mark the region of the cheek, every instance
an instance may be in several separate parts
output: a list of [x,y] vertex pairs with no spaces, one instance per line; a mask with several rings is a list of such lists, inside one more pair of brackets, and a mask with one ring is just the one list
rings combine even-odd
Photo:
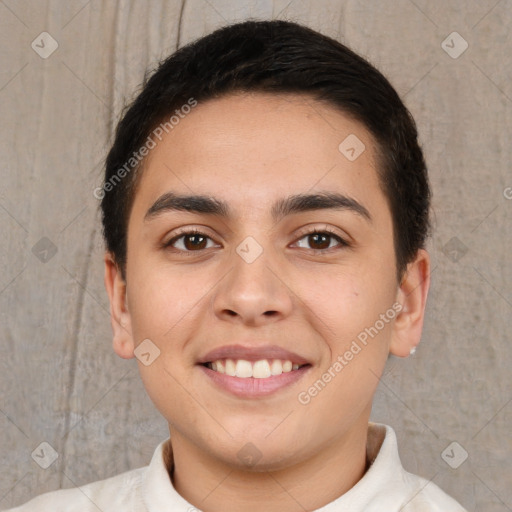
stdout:
[[201,298],[205,296],[205,291],[211,287],[204,279],[209,277],[198,269],[192,269],[192,266],[182,265],[166,261],[162,254],[157,252],[133,250],[127,268],[128,290],[128,302],[134,330],[148,329],[154,336],[162,337],[179,322],[193,316],[196,309],[201,307]]
[[342,340],[355,335],[362,329],[374,324],[381,314],[391,307],[396,291],[391,280],[384,274],[364,272],[363,268],[353,269],[337,269],[330,268],[323,273],[310,272],[299,277],[302,291],[301,298],[324,324],[330,338],[341,336]]
[[172,309],[168,303],[164,300],[166,296],[165,290],[149,281],[139,282],[134,279],[128,284],[128,308],[129,308],[133,331],[136,343],[144,338],[156,339],[161,338],[166,326],[168,330],[172,325]]
[[[317,274],[311,281],[322,287],[324,293],[316,292],[312,302],[308,304],[314,313],[316,328],[321,337],[325,356],[321,362],[321,370],[325,374],[325,380],[335,381],[319,402],[336,403],[344,402],[352,404],[356,408],[364,405],[375,390],[380,375],[387,361],[395,312],[392,307],[396,292],[393,279],[384,274],[364,272],[359,274],[346,272],[332,273],[322,277]],[[304,290],[311,289],[311,284],[305,284]]]
[[378,384],[379,378],[387,360],[395,311],[392,307],[394,300],[394,292],[393,281],[382,275],[381,280],[369,275],[364,277],[353,274],[335,275],[331,273],[328,277],[320,279],[316,274],[314,281],[321,284],[324,290],[323,294],[317,293],[313,301],[308,304],[314,313],[316,327],[321,336],[323,345],[328,351],[321,363],[320,375],[315,376],[319,381],[309,383],[316,389],[311,389],[312,396],[318,392],[318,399],[314,399],[318,408],[325,407],[327,411],[335,404],[344,404],[334,411],[328,412],[339,421],[346,421],[346,416],[352,414],[355,419],[366,406]]
[[188,385],[188,363],[184,355],[184,348],[191,335],[197,320],[197,310],[200,306],[200,299],[204,294],[204,287],[191,283],[189,278],[178,271],[167,269],[163,266],[149,265],[136,267],[136,262],[134,258],[132,267],[139,270],[128,275],[128,302],[132,324],[132,330],[136,345],[147,339],[151,340],[159,350],[158,356],[148,365],[138,362],[139,372],[147,393],[159,411],[167,418],[171,418],[174,411],[183,410],[183,404],[190,398],[184,390]]

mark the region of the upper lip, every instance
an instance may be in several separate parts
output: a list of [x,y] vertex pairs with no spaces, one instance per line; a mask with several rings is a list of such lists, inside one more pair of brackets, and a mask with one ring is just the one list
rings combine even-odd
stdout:
[[270,360],[275,359],[284,360],[288,360],[295,364],[303,365],[304,364],[309,364],[308,360],[297,354],[276,345],[266,345],[255,347],[251,347],[240,345],[225,345],[212,350],[203,356],[198,361],[198,365],[223,359],[241,359],[251,361],[256,361],[264,359]]

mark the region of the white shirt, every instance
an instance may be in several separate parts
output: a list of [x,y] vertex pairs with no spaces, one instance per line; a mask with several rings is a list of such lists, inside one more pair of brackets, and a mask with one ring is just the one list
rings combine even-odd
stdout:
[[[4,512],[189,512],[198,510],[185,500],[175,489],[170,478],[167,467],[172,465],[172,449],[169,438],[158,445],[148,466],[129,471],[113,477],[75,488],[59,490],[42,494],[21,506]],[[370,422],[368,431],[367,454],[372,464],[359,482],[344,494],[314,512],[468,512],[433,483],[421,477],[411,474],[403,469],[399,456],[395,432],[390,426]]]

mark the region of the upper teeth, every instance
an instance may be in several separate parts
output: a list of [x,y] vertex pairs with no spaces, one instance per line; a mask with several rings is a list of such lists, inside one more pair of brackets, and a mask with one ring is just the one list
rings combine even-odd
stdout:
[[211,369],[220,373],[224,373],[230,376],[244,378],[254,377],[255,378],[266,378],[299,369],[299,364],[294,364],[289,360],[281,360],[275,359],[271,361],[264,359],[253,362],[241,359],[237,360],[229,359],[217,360],[207,364]]

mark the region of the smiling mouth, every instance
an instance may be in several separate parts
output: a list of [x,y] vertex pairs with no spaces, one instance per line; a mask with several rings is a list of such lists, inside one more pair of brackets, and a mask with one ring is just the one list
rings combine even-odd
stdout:
[[289,360],[275,359],[262,359],[254,361],[250,361],[242,359],[221,359],[201,364],[205,367],[218,373],[233,377],[244,378],[266,379],[274,376],[278,376],[284,373],[290,373],[312,365],[308,364],[304,364],[300,365]]

